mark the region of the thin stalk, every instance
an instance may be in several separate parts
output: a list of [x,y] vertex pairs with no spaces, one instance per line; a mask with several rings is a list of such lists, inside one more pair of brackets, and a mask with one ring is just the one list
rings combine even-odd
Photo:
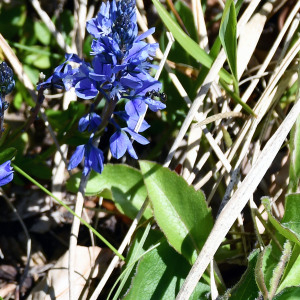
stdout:
[[[69,299],[73,300],[73,279],[75,271],[74,266],[75,266],[76,252],[76,248],[78,237],[80,225],[79,219],[75,218],[73,220],[70,237],[69,248],[69,261],[68,265],[69,283]],[[102,114],[102,121],[97,132],[94,137],[93,142],[93,146],[98,147],[100,141],[100,137],[108,123],[112,115],[118,100],[112,99],[106,101],[106,105]],[[75,207],[75,213],[81,216],[83,211],[84,201],[85,192],[90,173],[86,175],[82,173],[79,188],[77,195]]]

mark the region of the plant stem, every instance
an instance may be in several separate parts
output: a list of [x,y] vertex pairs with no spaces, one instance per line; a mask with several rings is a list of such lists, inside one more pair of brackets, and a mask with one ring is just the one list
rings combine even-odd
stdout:
[[26,178],[41,189],[43,191],[51,197],[58,203],[68,210],[70,213],[80,220],[82,224],[86,226],[89,229],[104,243],[117,255],[120,259],[125,260],[125,259],[108,241],[98,232],[89,224],[83,219],[79,216],[68,206],[62,201],[56,197],[48,190],[40,184],[34,179],[29,175],[17,166],[16,165],[12,163],[12,165],[14,169],[15,170]]

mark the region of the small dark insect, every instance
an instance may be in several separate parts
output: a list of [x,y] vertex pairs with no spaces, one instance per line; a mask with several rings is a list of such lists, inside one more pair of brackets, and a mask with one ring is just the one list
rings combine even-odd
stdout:
[[163,91],[162,93],[154,90],[150,91],[147,91],[145,95],[146,97],[150,97],[151,98],[156,97],[161,98],[159,99],[163,102],[166,102],[167,98],[167,96]]
[[162,102],[166,102],[167,100],[167,95],[163,92],[161,93],[160,94],[160,98]]

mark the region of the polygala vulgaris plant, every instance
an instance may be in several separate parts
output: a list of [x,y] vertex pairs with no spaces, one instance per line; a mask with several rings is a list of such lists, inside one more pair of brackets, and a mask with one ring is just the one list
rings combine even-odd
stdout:
[[[154,27],[139,36],[136,20],[135,0],[115,1],[102,3],[98,16],[88,21],[86,26],[87,30],[93,37],[90,54],[93,58],[90,64],[74,54],[66,54],[66,61],[55,69],[53,75],[44,82],[38,85],[38,89],[44,89],[54,87],[68,90],[73,87],[78,97],[91,101],[90,112],[79,120],[79,132],[89,131],[90,135],[88,143],[77,147],[69,162],[68,169],[73,169],[85,158],[83,172],[86,176],[92,169],[99,173],[103,171],[104,154],[98,147],[97,137],[99,137],[109,123],[115,127],[115,131],[110,138],[110,149],[113,156],[119,160],[127,151],[132,158],[138,158],[132,144],[135,141],[144,145],[150,142],[140,134],[150,126],[143,118],[148,106],[150,110],[155,112],[166,107],[164,103],[160,101],[159,92],[151,93],[151,91],[157,91],[161,89],[161,84],[150,75],[151,68],[155,67],[151,62],[158,47],[157,43],[149,44],[144,41],[146,37],[154,32]],[[95,111],[95,107],[102,98],[106,102],[101,118]],[[116,106],[121,99],[126,99],[125,111],[116,111]]]

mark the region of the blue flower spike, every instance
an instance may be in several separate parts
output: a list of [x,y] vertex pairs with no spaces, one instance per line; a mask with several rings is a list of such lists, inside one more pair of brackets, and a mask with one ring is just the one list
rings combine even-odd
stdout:
[[[117,129],[110,139],[110,148],[113,158],[121,158],[127,151],[131,157],[138,159],[137,155],[132,145],[133,140],[144,145],[150,142],[139,134],[151,126],[143,120],[138,132],[134,132],[140,119],[143,119],[148,105],[150,109],[155,112],[166,107],[160,99],[149,96],[149,91],[154,90],[158,92],[161,88],[161,83],[153,78],[150,74],[150,69],[156,67],[151,63],[159,44],[149,44],[144,41],[146,37],[153,33],[156,29],[152,28],[138,36],[138,29],[136,19],[135,0],[125,0],[119,1],[111,0],[101,4],[100,10],[96,17],[88,21],[86,25],[87,31],[93,38],[91,45],[91,63],[86,62],[74,54],[66,54],[66,61],[55,69],[54,74],[44,82],[38,85],[38,89],[41,88],[45,89],[54,87],[68,90],[72,87],[79,98],[85,99],[93,102],[96,97],[101,96],[107,101],[105,110],[101,118],[94,111],[94,105],[91,105],[90,113],[81,118],[79,122],[79,132],[88,131],[91,135],[88,143],[77,147],[69,163],[68,169],[73,169],[84,159],[84,174],[88,174],[92,168],[97,172],[101,173],[103,169],[103,152],[93,145],[93,139],[99,127],[105,128],[108,122]],[[125,111],[116,111],[120,98],[125,100]],[[118,126],[118,121],[126,122],[127,127]]]
[[7,62],[2,62],[0,65],[0,116],[2,116],[5,109],[7,109],[8,105],[5,101],[5,96],[10,93],[13,89],[15,85],[15,82],[13,76],[13,72],[11,68],[5,63]]

